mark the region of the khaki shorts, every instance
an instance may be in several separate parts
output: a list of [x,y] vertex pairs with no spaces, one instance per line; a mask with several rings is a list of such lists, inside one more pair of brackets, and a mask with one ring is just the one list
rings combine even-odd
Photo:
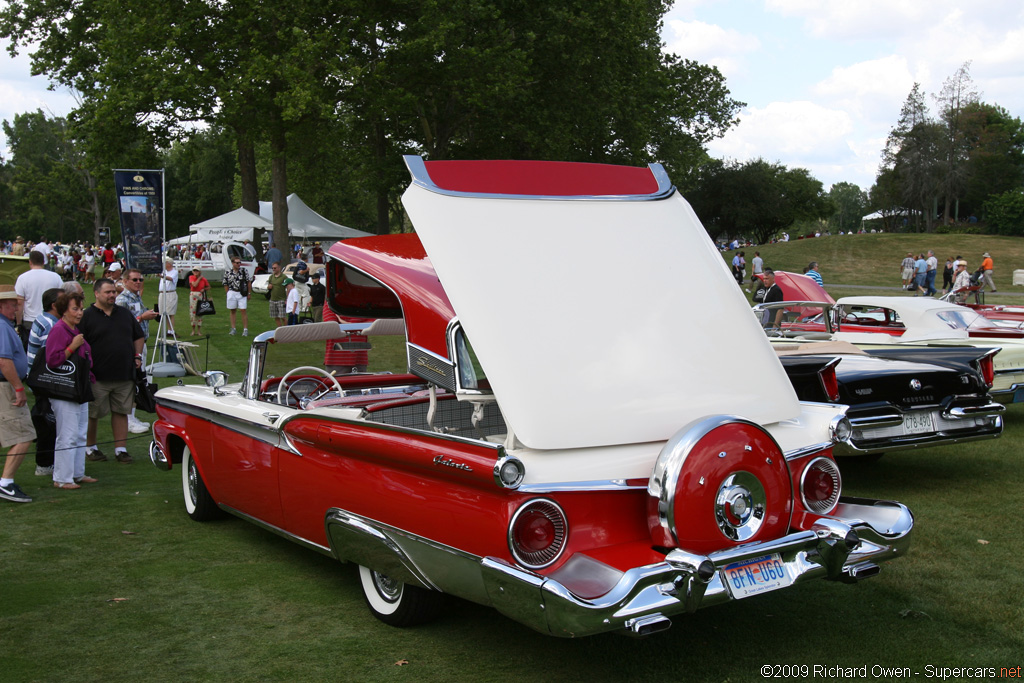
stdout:
[[161,314],[172,316],[176,314],[178,305],[178,293],[173,291],[171,292],[161,292],[158,297],[158,301]]
[[7,448],[22,443],[30,443],[36,438],[36,434],[28,405],[17,407],[11,405],[15,400],[16,392],[11,384],[5,381],[0,383],[0,447]]
[[131,381],[98,381],[92,385],[94,400],[89,403],[89,419],[96,419],[103,418],[112,412],[126,415],[131,413],[135,404],[135,384]]

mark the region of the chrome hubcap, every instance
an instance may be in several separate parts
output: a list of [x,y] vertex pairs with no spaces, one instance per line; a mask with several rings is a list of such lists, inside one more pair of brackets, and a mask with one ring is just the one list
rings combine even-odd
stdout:
[[402,591],[402,583],[378,572],[372,572],[374,584],[378,592],[382,598],[389,602],[395,602],[401,597]]
[[744,541],[753,537],[763,524],[766,507],[766,496],[764,488],[760,481],[749,472],[741,471],[729,475],[720,486],[715,500],[715,512],[717,524],[724,535],[731,540]]

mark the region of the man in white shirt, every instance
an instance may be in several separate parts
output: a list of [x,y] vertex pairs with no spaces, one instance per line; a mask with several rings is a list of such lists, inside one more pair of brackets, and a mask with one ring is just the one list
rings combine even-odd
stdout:
[[176,335],[174,328],[174,318],[177,309],[178,299],[176,290],[178,281],[178,273],[170,257],[166,257],[164,270],[160,273],[158,291],[159,313],[168,318],[168,331]]
[[937,259],[932,250],[928,250],[926,262],[926,274],[925,285],[926,289],[925,296],[934,296],[937,292],[934,286],[936,274],[937,274]]
[[44,267],[49,267],[50,256],[52,249],[47,238],[43,238],[33,247],[32,251],[43,253],[44,259]]
[[24,346],[27,350],[29,333],[36,318],[42,315],[42,297],[44,292],[49,289],[61,287],[63,283],[59,275],[45,269],[45,256],[43,251],[33,249],[29,255],[29,261],[30,269],[19,276],[15,284],[15,290],[18,295],[24,298],[24,304],[22,320],[18,331]]

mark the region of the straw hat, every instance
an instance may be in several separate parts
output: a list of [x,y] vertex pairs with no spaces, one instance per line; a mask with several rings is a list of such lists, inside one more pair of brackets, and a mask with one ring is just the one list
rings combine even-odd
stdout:
[[15,300],[25,299],[16,292],[14,285],[5,285],[0,285],[0,300],[6,300],[10,299]]

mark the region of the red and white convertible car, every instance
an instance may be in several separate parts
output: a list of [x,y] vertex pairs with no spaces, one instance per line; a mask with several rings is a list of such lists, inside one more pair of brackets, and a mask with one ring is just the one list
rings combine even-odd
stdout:
[[[398,626],[430,618],[444,593],[478,602],[545,633],[573,637],[615,630],[643,635],[666,629],[675,615],[821,578],[851,583],[878,573],[880,563],[906,552],[914,523],[909,509],[895,502],[844,498],[831,446],[851,433],[844,406],[802,403],[695,214],[657,166],[638,168],[551,162],[430,162],[408,157],[413,181],[402,200],[418,233],[353,239],[332,246],[328,268],[330,306],[341,316],[375,321],[362,333],[404,333],[408,374],[331,375],[320,366],[325,342],[364,325],[324,323],[281,328],[254,337],[243,381],[227,386],[222,373],[210,373],[207,386],[179,386],[160,390],[151,459],[159,468],[181,467],[186,510],[200,521],[224,509],[326,555],[357,565],[368,606],[379,619]],[[716,334],[694,334],[694,284],[714,303]],[[304,357],[293,351],[303,339],[317,343],[317,352]]]

